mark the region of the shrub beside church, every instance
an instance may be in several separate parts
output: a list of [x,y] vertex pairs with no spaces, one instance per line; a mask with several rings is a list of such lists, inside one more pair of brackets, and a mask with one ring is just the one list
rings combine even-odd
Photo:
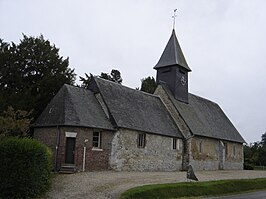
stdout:
[[49,189],[51,182],[52,156],[52,152],[46,146],[35,140],[28,138],[9,137],[5,137],[0,139],[0,180],[0,198],[31,198],[39,196]]

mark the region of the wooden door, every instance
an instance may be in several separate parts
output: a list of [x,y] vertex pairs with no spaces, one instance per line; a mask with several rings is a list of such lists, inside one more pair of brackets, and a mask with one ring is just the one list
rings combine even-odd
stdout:
[[76,138],[68,137],[66,139],[66,143],[65,158],[65,163],[68,164],[74,164],[75,147]]

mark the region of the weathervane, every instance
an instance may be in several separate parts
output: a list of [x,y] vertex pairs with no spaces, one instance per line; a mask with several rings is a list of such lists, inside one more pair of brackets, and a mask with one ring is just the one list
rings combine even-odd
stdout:
[[176,14],[177,9],[174,9],[174,15],[172,16],[173,20],[173,29],[175,29],[175,19],[177,15]]

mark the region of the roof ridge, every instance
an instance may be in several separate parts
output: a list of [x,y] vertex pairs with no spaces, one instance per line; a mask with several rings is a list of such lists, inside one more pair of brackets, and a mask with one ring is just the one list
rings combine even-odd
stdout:
[[66,86],[68,88],[75,88],[85,90],[89,90],[87,88],[76,85],[73,85],[67,84],[66,83],[62,86]]
[[108,80],[98,77],[94,77],[94,78],[99,80],[102,81],[102,80],[111,84],[116,84],[118,86],[123,87],[127,89],[129,89],[136,92],[140,92],[140,93],[154,97],[157,97],[158,99],[158,96],[153,94],[149,93],[139,90],[132,88],[131,87],[120,84],[119,83]]

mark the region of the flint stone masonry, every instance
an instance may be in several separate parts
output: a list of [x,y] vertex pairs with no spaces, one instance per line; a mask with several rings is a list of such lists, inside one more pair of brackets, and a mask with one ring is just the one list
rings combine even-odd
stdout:
[[221,141],[214,139],[197,137],[191,139],[190,147],[191,147],[190,163],[195,170],[217,170],[221,169],[230,170],[243,169],[243,148],[242,144],[234,143],[226,141],[223,141],[225,147],[221,147]]
[[120,129],[120,130],[116,132],[112,141],[112,148],[111,153],[110,164],[111,168],[117,171],[176,171],[181,169],[182,163],[182,152],[183,148],[181,139],[179,140],[180,146],[179,150],[173,150],[173,138],[171,137],[157,135],[151,134],[146,134],[146,146],[143,148],[138,148],[137,145],[138,134],[143,132],[124,129]]

